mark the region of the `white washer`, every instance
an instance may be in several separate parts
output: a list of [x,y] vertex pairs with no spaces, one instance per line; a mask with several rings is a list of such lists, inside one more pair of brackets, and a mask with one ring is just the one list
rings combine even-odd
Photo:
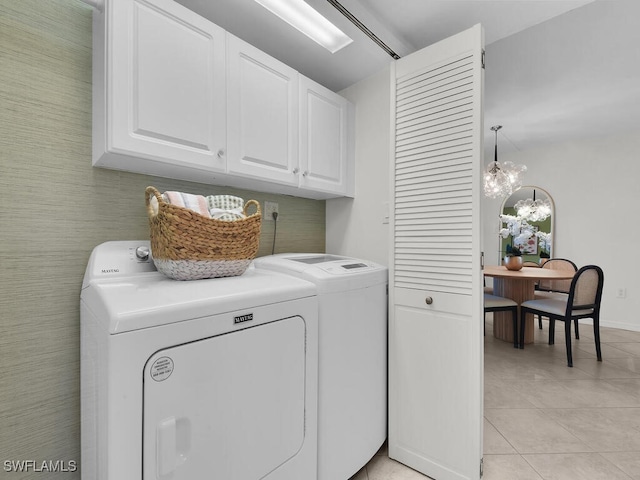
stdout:
[[317,299],[314,285],[297,278],[263,270],[249,269],[242,276],[184,282],[172,280],[157,272],[148,256],[148,241],[108,242],[94,249],[86,271],[81,294],[81,348],[82,480],[189,480],[206,478],[224,480],[298,480],[317,479]]
[[319,388],[318,411],[318,480],[347,480],[369,461],[386,439],[387,411],[387,268],[369,261],[333,255],[313,254],[279,254],[254,260],[256,269],[268,269],[289,274],[314,283],[318,289],[319,321]]

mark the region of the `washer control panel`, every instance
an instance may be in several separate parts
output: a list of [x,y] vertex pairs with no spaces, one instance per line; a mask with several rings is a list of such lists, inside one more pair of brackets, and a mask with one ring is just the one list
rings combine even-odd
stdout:
[[361,263],[356,263],[342,264],[341,267],[348,270],[356,269],[360,268],[364,268],[369,267],[364,263],[359,262]]
[[142,274],[148,272],[155,272],[156,270],[152,257],[149,242],[144,240],[137,241],[112,241],[101,244],[94,248],[88,263],[83,284],[83,288],[92,279],[102,279],[110,277],[123,277]]
[[143,245],[145,246],[140,246],[136,248],[135,252],[136,256],[137,259],[142,262],[146,262],[149,261],[150,257],[150,249],[148,245]]
[[289,257],[287,260],[309,265],[331,274],[336,275],[359,272],[363,270],[369,270],[377,268],[377,267],[364,261],[327,254],[321,254],[319,255],[297,257]]

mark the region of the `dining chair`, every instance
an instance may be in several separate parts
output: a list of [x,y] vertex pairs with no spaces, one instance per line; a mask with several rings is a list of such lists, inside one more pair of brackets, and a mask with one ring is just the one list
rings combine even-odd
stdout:
[[524,344],[524,329],[526,313],[549,317],[549,345],[554,345],[555,329],[555,320],[565,321],[565,340],[568,366],[573,367],[571,344],[571,324],[573,319],[577,329],[578,319],[589,318],[593,319],[593,324],[596,352],[598,361],[602,361],[599,326],[599,318],[604,276],[601,268],[595,265],[588,265],[579,269],[571,281],[568,295],[564,298],[557,296],[526,301],[521,304],[521,325],[520,344]]
[[[536,286],[535,299],[539,299],[552,298],[559,295],[562,298],[568,294],[571,283],[571,279],[562,280],[540,279]],[[575,263],[570,260],[562,258],[552,258],[545,262],[541,268],[556,270],[576,272],[578,269]],[[542,317],[538,315],[538,321],[539,329],[542,329]],[[579,338],[579,333],[577,328],[575,329],[576,338]]]
[[[499,312],[508,311],[512,312],[513,336],[514,348],[519,348],[517,326],[518,304],[514,301],[508,298],[486,293],[484,295],[484,313],[493,312]],[[485,328],[485,335],[486,333],[486,326]]]
[[[541,265],[535,262],[531,261],[524,261],[523,263],[523,267],[538,268],[542,267],[541,266]],[[536,280],[535,283],[535,288],[537,291],[538,287],[538,280]]]
[[540,266],[538,263],[531,261],[524,261],[523,263],[523,267],[533,267],[540,268]]
[[493,294],[493,285],[489,286],[486,285],[486,278],[483,277],[483,290],[485,294]]
[[[561,293],[568,293],[572,279],[561,280],[545,279],[540,279],[538,286],[539,291],[543,291]],[[575,263],[570,260],[562,258],[551,258],[540,267],[553,270],[571,271],[576,272],[578,269]]]

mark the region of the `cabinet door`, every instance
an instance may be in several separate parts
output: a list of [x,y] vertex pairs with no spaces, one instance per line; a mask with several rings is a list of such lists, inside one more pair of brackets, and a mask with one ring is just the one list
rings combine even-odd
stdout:
[[346,99],[305,77],[300,75],[300,167],[301,171],[300,186],[304,188],[332,193],[347,195],[351,193],[348,182],[349,166],[353,164],[353,159],[350,154],[352,150],[347,142],[352,140],[353,135],[349,135],[350,125],[352,121],[351,106]]
[[[106,75],[107,100],[106,151],[208,170],[223,171],[225,167],[224,150],[226,140],[225,121],[225,43],[224,30],[175,2],[168,0],[114,0],[107,2],[106,47],[107,56]],[[157,170],[145,173],[160,174]]]
[[228,97],[228,144],[227,167],[229,172],[291,185],[297,185],[298,179],[296,174],[298,145],[298,75],[296,71],[263,52],[232,35],[227,33]]

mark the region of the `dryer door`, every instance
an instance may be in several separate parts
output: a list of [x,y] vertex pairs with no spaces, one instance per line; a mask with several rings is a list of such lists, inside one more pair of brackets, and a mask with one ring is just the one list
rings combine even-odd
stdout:
[[254,480],[264,478],[289,478],[274,471],[296,455],[303,445],[305,433],[305,323],[301,317],[293,317],[162,350],[150,357],[144,370],[144,452],[143,467],[145,480],[178,480],[209,479],[220,480]]

